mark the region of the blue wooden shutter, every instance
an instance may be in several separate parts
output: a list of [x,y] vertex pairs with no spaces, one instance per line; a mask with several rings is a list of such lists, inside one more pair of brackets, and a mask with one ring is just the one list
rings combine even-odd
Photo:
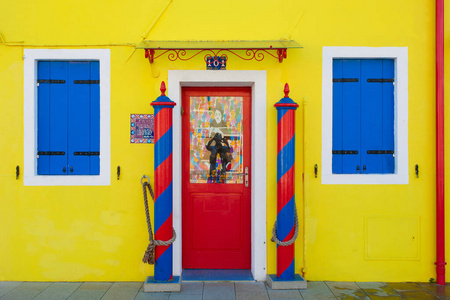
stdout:
[[394,147],[394,59],[368,59],[364,60],[350,59],[334,59],[333,64],[333,165],[332,172],[336,174],[371,173],[393,173],[395,168],[393,155]]
[[99,85],[99,62],[52,62],[40,61],[38,67],[38,175],[99,175],[100,116]]
[[335,59],[333,62],[333,153],[333,163],[332,172],[339,174],[351,174],[360,172],[360,148],[361,144],[360,137],[360,125],[361,121],[360,108],[360,60],[351,60]]
[[38,63],[38,143],[38,163],[37,173],[40,175],[63,175],[67,174],[67,95],[68,66],[67,62],[52,62],[42,61]]
[[376,173],[381,174],[394,173],[394,87],[393,83],[394,77],[394,61],[389,59],[377,60],[366,60],[362,62],[363,83],[362,112],[363,116],[362,129],[362,160],[361,164],[366,167],[363,173]]
[[69,175],[97,175],[99,174],[100,116],[99,85],[99,62],[70,62],[69,106]]

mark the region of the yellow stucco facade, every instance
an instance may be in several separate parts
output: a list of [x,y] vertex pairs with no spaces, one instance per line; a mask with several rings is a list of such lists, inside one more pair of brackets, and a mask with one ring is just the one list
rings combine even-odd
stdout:
[[[267,274],[276,273],[276,247],[270,240],[276,215],[277,115],[273,106],[283,95],[284,84],[288,82],[291,90],[290,97],[301,105],[296,112],[296,202],[300,217],[300,233],[295,245],[295,272],[310,280],[363,281],[426,281],[435,275],[435,33],[434,1],[363,1],[341,0],[301,1],[227,1],[223,2],[166,0],[138,1],[25,1],[3,1],[0,13],[0,142],[0,280],[49,281],[141,281],[153,273],[153,267],[143,264],[141,258],[148,242],[140,181],[142,174],[149,174],[153,182],[153,145],[136,145],[129,142],[129,118],[131,113],[154,113],[150,104],[159,94],[160,81],[168,82],[169,70],[206,70],[202,54],[188,61],[169,61],[164,54],[151,65],[144,57],[144,50],[134,48],[141,40],[295,40],[304,48],[288,50],[286,59],[281,63],[268,56],[261,62],[241,60],[229,54],[227,70],[265,70],[267,75],[267,153],[266,196]],[[24,164],[24,49],[110,49],[110,115],[111,181],[107,186],[24,186],[23,174],[16,181],[14,168]],[[408,184],[322,184],[322,79],[323,47],[407,47]],[[116,179],[116,166],[122,167],[120,180]],[[421,169],[417,179],[413,170],[417,163]],[[315,163],[319,171],[316,179],[314,172]]]

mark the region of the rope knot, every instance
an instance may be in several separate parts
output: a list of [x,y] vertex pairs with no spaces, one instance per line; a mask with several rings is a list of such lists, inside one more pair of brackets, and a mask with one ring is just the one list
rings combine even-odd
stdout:
[[155,249],[156,245],[153,244],[151,240],[146,250],[142,261],[145,263],[151,264],[151,265],[155,264]]
[[297,210],[295,204],[294,207],[294,215],[295,219],[294,228],[294,232],[293,237],[289,240],[284,242],[279,240],[277,234],[277,221],[274,222],[274,226],[272,232],[272,236],[271,241],[276,243],[277,245],[282,246],[288,246],[293,244],[297,238],[298,234],[299,227],[298,220]]

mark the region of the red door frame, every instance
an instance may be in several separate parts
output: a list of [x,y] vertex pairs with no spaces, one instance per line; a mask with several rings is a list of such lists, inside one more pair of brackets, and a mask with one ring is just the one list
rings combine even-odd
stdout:
[[[184,268],[227,269],[250,269],[251,265],[251,162],[251,98],[252,92],[250,87],[184,87],[182,91],[182,106],[184,110],[182,118],[182,213],[182,230],[183,234],[182,245],[182,263]],[[189,142],[190,123],[189,96],[242,96],[244,109],[243,124],[244,143],[243,147],[244,165],[249,171],[249,184],[247,188],[243,184],[222,184],[218,183],[200,184],[189,184],[189,165],[190,159]],[[194,229],[194,221],[189,218],[196,216],[193,210],[194,202],[192,195],[198,198],[200,192],[210,195],[226,187],[225,195],[217,197],[222,205],[224,199],[228,199],[240,207],[239,228],[233,230],[240,229],[239,234],[238,250],[229,249],[199,250],[198,243],[194,245],[193,231],[199,228]],[[233,221],[233,224],[213,224],[217,227],[211,230],[210,234],[223,234],[222,230],[227,230],[235,225]],[[202,236],[204,241],[208,244],[203,232]],[[238,200],[241,193],[243,198]]]

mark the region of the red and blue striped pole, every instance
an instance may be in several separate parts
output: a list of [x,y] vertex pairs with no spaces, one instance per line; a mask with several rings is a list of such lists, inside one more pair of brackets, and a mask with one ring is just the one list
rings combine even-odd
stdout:
[[[290,240],[294,236],[295,216],[295,184],[294,180],[295,174],[295,111],[299,105],[289,98],[289,87],[287,82],[284,89],[285,97],[275,104],[277,111],[277,207],[277,236],[280,241],[285,242]],[[288,246],[283,246],[277,245],[277,280],[294,280],[295,276],[294,243]]]
[[[155,215],[154,221],[155,233],[155,240],[159,240],[166,241],[172,239],[173,229],[172,213],[173,209],[173,189],[172,185],[173,179],[173,173],[172,169],[173,163],[172,155],[173,149],[173,135],[172,131],[173,115],[173,107],[177,104],[165,96],[166,87],[164,81],[161,84],[161,96],[151,103],[154,108],[154,163],[155,187],[154,191],[155,195],[154,211]],[[156,246],[155,253],[155,262],[154,275],[155,281],[170,281],[173,277],[173,243],[168,246]]]

